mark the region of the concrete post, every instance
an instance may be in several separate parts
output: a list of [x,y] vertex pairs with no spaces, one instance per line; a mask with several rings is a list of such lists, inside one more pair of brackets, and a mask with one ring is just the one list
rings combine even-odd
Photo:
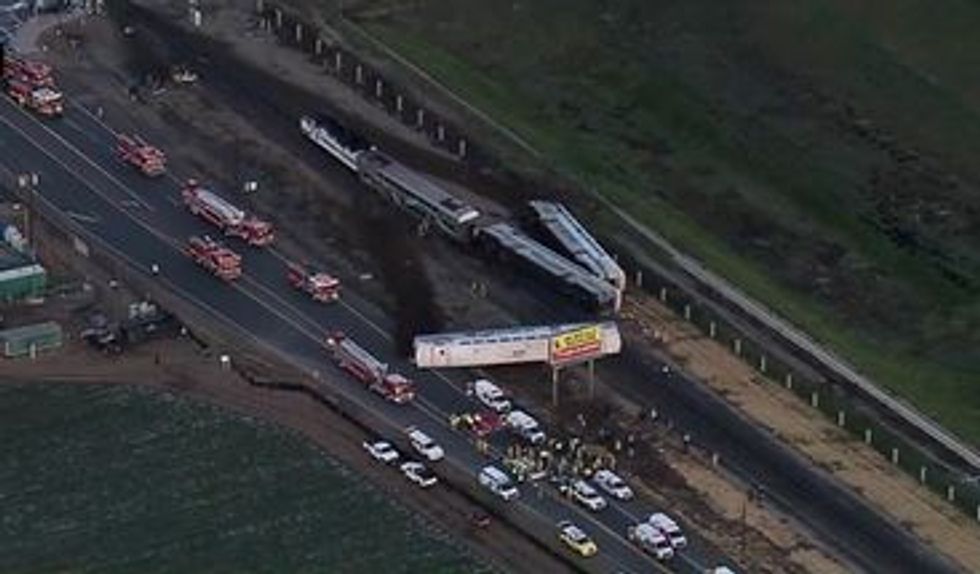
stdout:
[[813,391],[811,395],[811,398],[810,402],[812,407],[814,408],[818,408],[819,406],[819,395],[818,391]]
[[256,13],[261,15],[264,11],[265,7],[264,6],[264,0],[256,0]]
[[461,158],[465,158],[467,151],[467,141],[461,138],[458,142],[457,154]]
[[358,64],[355,68],[355,83],[359,85],[363,84],[363,69],[362,65]]
[[403,100],[403,96],[401,94],[397,94],[395,102],[396,102],[396,110],[400,115],[403,111],[404,104]]
[[720,456],[717,452],[712,454],[712,465],[717,467],[720,461]]
[[738,337],[733,340],[733,350],[735,355],[740,356],[741,354],[741,341]]
[[764,374],[767,370],[767,360],[766,356],[762,355],[760,357],[759,367],[759,371]]
[[786,388],[791,390],[793,387],[793,374],[791,373],[787,373],[785,379],[785,386]]
[[659,298],[661,302],[665,303],[667,300],[667,296],[668,296],[666,287],[661,287],[659,294]]
[[297,44],[301,44],[303,36],[303,29],[301,23],[297,23],[295,27],[295,39]]
[[418,108],[416,115],[416,127],[420,129],[424,127],[425,117],[425,112],[423,108]]
[[642,270],[637,270],[635,274],[635,283],[638,288],[642,287],[643,281],[643,274]]
[[842,427],[844,427],[846,423],[846,415],[845,411],[841,410],[837,412],[837,426]]
[[323,49],[324,44],[322,38],[316,38],[314,46],[314,53],[318,56],[322,55]]
[[691,315],[691,309],[689,304],[685,304],[684,308],[683,313],[685,320],[690,321]]
[[375,83],[375,95],[376,99],[381,99],[383,94],[383,83],[381,79],[377,79]]
[[919,480],[920,484],[925,484],[927,477],[927,467],[923,465],[923,466],[920,467],[919,474]]
[[709,337],[713,339],[716,337],[717,331],[717,326],[715,322],[710,320],[709,325]]
[[898,448],[897,447],[893,447],[891,453],[891,460],[892,464],[896,465],[899,463],[900,453]]
[[866,428],[864,434],[864,442],[867,444],[872,444],[873,436],[873,432],[871,428]]
[[977,505],[976,518],[979,523],[980,521],[980,504]]
[[437,141],[442,142],[445,140],[445,129],[444,125],[440,123],[440,124],[437,125]]
[[948,485],[947,490],[947,499],[950,503],[955,501],[955,486],[951,484],[952,485]]
[[342,70],[342,53],[338,50],[335,54],[335,71],[339,74]]
[[277,8],[275,11],[276,30],[278,31],[282,26],[283,14],[281,10]]

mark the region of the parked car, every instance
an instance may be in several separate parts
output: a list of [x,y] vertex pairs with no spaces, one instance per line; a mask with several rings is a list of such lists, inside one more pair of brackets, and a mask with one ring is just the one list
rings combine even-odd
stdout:
[[621,500],[629,500],[633,498],[634,494],[632,490],[621,477],[607,469],[602,469],[595,472],[592,478],[593,481],[599,488],[615,498]]
[[659,530],[648,523],[642,523],[630,526],[627,531],[627,538],[631,541],[635,543],[646,552],[651,554],[660,560],[666,560],[672,558],[674,554],[674,550],[667,539]]
[[444,457],[444,450],[435,441],[422,431],[415,427],[409,427],[407,430],[408,437],[413,448],[430,462],[440,461]]
[[474,395],[478,401],[488,408],[498,413],[505,413],[511,409],[511,402],[503,391],[494,383],[486,379],[478,379],[471,384],[471,388]]
[[493,466],[487,466],[482,468],[478,475],[478,480],[480,484],[504,500],[509,501],[519,496],[519,492],[510,476],[505,472]]
[[398,460],[400,455],[397,450],[390,442],[383,440],[378,440],[374,441],[366,441],[361,444],[371,457],[380,462],[388,464],[393,464]]
[[597,490],[584,480],[578,479],[571,483],[568,489],[568,493],[575,501],[594,512],[602,511],[607,505],[607,501],[601,496]]
[[535,419],[523,411],[519,410],[512,410],[505,416],[505,422],[510,429],[531,444],[538,445],[545,442],[546,436]]
[[598,552],[598,548],[594,541],[578,526],[570,521],[563,521],[558,523],[558,536],[561,541],[578,554],[583,557],[589,557],[593,556]]
[[422,463],[413,461],[409,461],[401,464],[400,469],[405,476],[412,482],[423,488],[428,488],[438,483],[438,479],[435,474]]
[[673,519],[664,513],[659,512],[651,514],[647,522],[658,529],[668,540],[674,549],[679,549],[687,546],[687,539],[678,525]]

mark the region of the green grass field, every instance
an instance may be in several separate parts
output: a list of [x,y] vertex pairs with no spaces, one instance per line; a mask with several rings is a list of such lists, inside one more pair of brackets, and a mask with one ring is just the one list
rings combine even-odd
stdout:
[[396,572],[468,573],[491,571],[460,549],[446,533],[401,507],[298,436],[212,408],[165,396],[115,387],[40,385],[32,386],[0,386],[0,486],[4,519],[0,525],[0,572],[329,572],[333,573]]
[[[969,1],[798,0],[794,2],[621,0],[615,3],[584,0],[526,0],[507,4],[477,0],[363,0],[348,8],[348,17],[542,151],[548,165],[582,186],[592,187],[633,212],[677,244],[859,365],[862,369],[975,443],[980,442],[980,187],[980,36],[973,31],[980,18],[980,4]],[[502,147],[502,153],[526,171],[541,167]]]

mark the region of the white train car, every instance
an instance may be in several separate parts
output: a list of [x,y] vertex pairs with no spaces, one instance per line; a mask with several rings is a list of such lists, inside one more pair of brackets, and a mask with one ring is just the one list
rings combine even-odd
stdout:
[[453,195],[441,185],[379,151],[361,156],[359,163],[359,174],[368,184],[387,195],[392,202],[415,214],[424,220],[432,223],[452,238],[465,242],[471,239],[474,223],[480,216],[479,211]]
[[534,210],[541,224],[577,262],[597,276],[613,285],[616,289],[622,291],[626,285],[626,274],[616,261],[572,214],[564,205],[555,202],[536,200],[529,202],[529,206]]
[[558,288],[596,309],[618,312],[621,304],[622,292],[610,284],[597,277],[584,268],[532,238],[505,221],[479,228],[479,236],[484,244],[508,255],[510,259],[521,261],[538,274],[550,279]]
[[362,154],[374,148],[359,135],[344,126],[334,118],[325,115],[315,116],[303,116],[300,120],[300,128],[303,134],[318,146],[326,151],[346,167],[355,172],[359,170],[359,159]]
[[[590,359],[619,353],[623,344],[616,323],[610,322],[521,327],[450,333],[420,335],[414,338],[414,363],[420,368],[472,367],[538,362],[543,363],[563,362],[558,359],[572,359],[576,350],[570,347],[578,344],[580,350],[586,350]],[[582,341],[582,334],[587,334],[587,341]],[[565,357],[557,357],[558,352],[565,353]]]

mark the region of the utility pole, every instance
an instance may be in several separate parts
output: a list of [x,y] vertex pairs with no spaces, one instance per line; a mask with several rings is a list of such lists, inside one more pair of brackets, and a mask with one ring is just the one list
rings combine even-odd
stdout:
[[37,173],[32,172],[18,175],[18,186],[27,193],[24,205],[24,234],[33,253],[35,245],[34,238],[34,227],[31,220],[31,212],[34,207],[34,198],[39,181],[39,177]]

